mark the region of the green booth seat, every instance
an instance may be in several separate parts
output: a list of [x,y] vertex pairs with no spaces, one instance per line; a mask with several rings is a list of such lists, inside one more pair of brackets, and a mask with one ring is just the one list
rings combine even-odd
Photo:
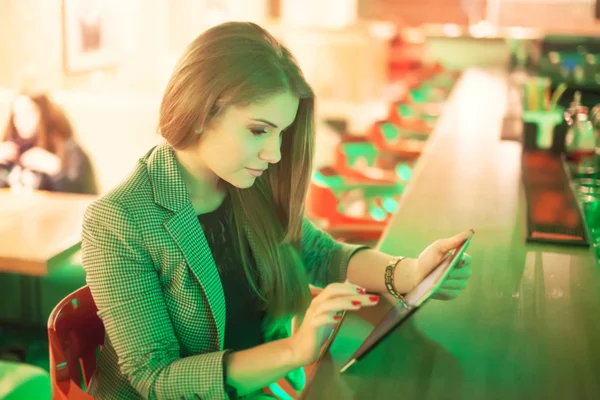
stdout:
[[[378,150],[374,143],[366,140],[362,142],[344,142],[340,144],[339,150],[342,157],[336,161],[336,165],[338,169],[345,168],[350,168],[360,170],[366,167],[379,168],[385,171],[392,171],[396,177],[402,184],[406,184],[412,176],[412,170],[415,163],[415,159],[404,159],[388,152]],[[392,126],[392,130],[382,128],[382,132],[385,138],[391,142],[400,137],[404,136],[410,139],[420,140],[424,140],[423,135],[415,134],[396,128]]]
[[376,160],[378,156],[378,151],[373,143],[365,140],[361,142],[343,142],[340,144],[341,150],[344,154],[346,158],[346,165],[351,167],[357,164],[360,160],[364,160],[368,166],[374,167],[376,164]]
[[376,221],[384,221],[390,217],[398,208],[398,202],[405,186],[402,182],[392,185],[387,185],[372,183],[357,182],[337,174],[331,168],[323,168],[313,173],[313,182],[322,187],[329,188],[337,200],[337,211],[350,217],[361,218],[368,217]]
[[428,140],[429,136],[420,132],[400,127],[393,123],[389,122],[385,122],[380,125],[382,135],[386,142],[390,144],[395,142],[401,139],[423,141],[423,142]]
[[[416,120],[421,120],[423,124],[432,129],[439,117],[441,108],[439,103],[432,103],[428,102],[418,103],[410,103],[400,102],[395,104],[395,109],[397,120],[406,120],[415,124]],[[409,132],[411,130],[404,129]]]
[[336,196],[340,196],[343,192],[347,192],[359,189],[365,198],[378,197],[391,197],[401,195],[405,186],[401,181],[394,184],[385,184],[373,182],[363,182],[337,174],[332,168],[321,168],[313,173],[313,181],[319,185],[330,189]]

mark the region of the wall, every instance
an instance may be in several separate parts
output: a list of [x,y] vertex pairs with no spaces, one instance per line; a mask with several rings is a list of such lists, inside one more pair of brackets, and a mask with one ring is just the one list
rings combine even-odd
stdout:
[[400,26],[413,26],[425,23],[448,23],[467,24],[471,20],[474,24],[480,20],[487,19],[502,26],[519,26],[539,28],[546,31],[596,35],[600,34],[600,21],[595,20],[593,11],[595,0],[359,0],[359,14],[361,18],[378,19],[392,19]]
[[499,24],[503,26],[525,26],[539,28],[558,33],[575,33],[585,35],[600,35],[600,22],[594,18],[594,12],[595,0],[502,0],[490,8],[490,14],[498,19]]
[[130,92],[156,94],[160,92],[176,59],[191,40],[211,25],[222,21],[239,19],[257,21],[264,19],[268,11],[268,2],[264,0],[102,0],[103,5],[114,17],[111,24],[118,38],[117,56],[118,66],[77,73],[66,71],[63,65],[63,5],[66,0],[0,0],[0,56],[0,87],[19,88],[27,81],[33,80],[36,85],[51,89],[78,90],[92,92]]
[[483,15],[485,8],[485,0],[359,0],[359,13],[360,17],[370,19],[391,19],[400,26],[416,26],[425,23],[451,23],[464,24],[468,23],[468,14],[464,11],[471,8],[473,13],[478,12]]
[[0,34],[3,39],[0,43],[0,87],[19,88],[27,81],[33,81],[34,85],[53,90],[57,89],[78,90],[96,92],[130,92],[155,93],[162,84],[160,78],[169,62],[164,55],[168,52],[167,2],[163,0],[130,0],[126,2],[115,0],[105,0],[105,6],[114,11],[115,18],[113,26],[119,38],[119,45],[117,49],[118,66],[79,73],[72,73],[65,70],[63,65],[62,0],[0,0]]

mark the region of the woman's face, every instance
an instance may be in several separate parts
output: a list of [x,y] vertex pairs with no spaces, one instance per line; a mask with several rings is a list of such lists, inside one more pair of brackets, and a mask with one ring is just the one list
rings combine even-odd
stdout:
[[21,138],[28,139],[32,137],[36,134],[40,120],[40,111],[37,106],[28,96],[20,95],[15,100],[13,104],[13,113],[14,119],[13,119],[17,132]]
[[269,165],[279,162],[281,158],[280,148],[282,135],[292,133],[284,131],[294,122],[299,104],[299,99],[287,91],[270,97],[265,100],[246,107],[237,107],[233,106],[226,109],[220,117],[203,132],[195,150],[201,164],[212,171],[218,178],[222,179],[239,188],[247,188],[252,186],[255,180]]

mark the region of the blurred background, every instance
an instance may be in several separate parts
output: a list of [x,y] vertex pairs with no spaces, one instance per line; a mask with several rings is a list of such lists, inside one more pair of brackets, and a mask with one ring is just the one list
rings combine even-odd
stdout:
[[[0,31],[3,39],[0,45],[0,117],[6,121],[15,92],[30,86],[50,92],[53,99],[66,110],[80,142],[87,150],[95,167],[100,191],[104,192],[122,178],[134,159],[158,139],[155,135],[156,113],[162,91],[174,64],[187,44],[207,27],[228,20],[250,20],[263,25],[289,46],[297,58],[319,98],[321,116],[355,116],[349,124],[367,124],[378,112],[377,106],[395,94],[390,89],[390,67],[404,59],[440,62],[444,67],[460,69],[470,65],[507,64],[512,56],[526,57],[523,52],[535,52],[547,34],[597,35],[600,25],[594,17],[595,2],[591,0],[422,0],[309,0],[305,1],[283,0],[165,0],[129,1],[1,0]],[[78,47],[82,30],[78,22],[82,17],[97,25],[101,41],[97,50],[86,51]]]
[[[96,168],[100,191],[104,192],[123,177],[134,159],[158,139],[155,135],[156,113],[162,91],[174,64],[187,44],[206,28],[227,20],[248,20],[262,24],[292,49],[319,98],[321,117],[356,115],[356,125],[377,116],[377,106],[390,95],[389,67],[404,57],[425,61],[434,60],[449,68],[461,68],[475,64],[505,64],[529,42],[539,45],[545,35],[563,33],[596,36],[600,25],[594,17],[595,2],[591,0],[494,0],[422,0],[347,0],[297,1],[207,0],[133,1],[1,0],[0,28],[3,39],[0,45],[0,117],[7,118],[14,92],[29,86],[50,91],[52,98],[66,110],[79,140],[88,151]],[[81,34],[77,15],[96,21],[102,40],[98,51],[77,50],[77,36]],[[353,110],[373,106],[375,110],[357,115]]]
[[[600,99],[600,5],[594,0],[129,0],[0,0],[0,123],[21,129],[16,117],[33,106],[34,125],[45,119],[40,101],[28,101],[43,93],[52,110],[50,120],[68,120],[66,148],[76,148],[76,175],[85,168],[87,184],[72,190],[50,184],[46,187],[26,174],[26,165],[17,172],[8,168],[0,201],[0,359],[48,369],[48,349],[45,325],[51,310],[66,295],[86,283],[78,252],[82,210],[97,196],[107,192],[129,174],[138,158],[159,141],[156,129],[161,94],[174,65],[188,43],[205,30],[224,21],[239,20],[258,22],[293,51],[317,96],[317,141],[315,170],[307,205],[307,215],[339,240],[376,245],[399,206],[428,143],[438,128],[449,102],[468,71],[490,71],[506,80],[506,95],[495,103],[505,117],[500,128],[503,139],[521,142],[526,149],[553,149],[579,163],[581,155],[594,154],[595,142],[593,131],[573,132],[565,144],[572,121],[592,121],[592,109]],[[550,144],[540,118],[559,119],[550,126]],[[558,125],[565,127],[561,142],[551,130]],[[60,131],[57,121],[48,130]],[[45,164],[52,165],[52,155]]]

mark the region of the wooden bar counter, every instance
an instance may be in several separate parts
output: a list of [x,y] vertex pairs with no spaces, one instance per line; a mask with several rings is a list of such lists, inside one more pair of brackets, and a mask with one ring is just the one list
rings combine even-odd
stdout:
[[453,301],[432,301],[368,355],[341,376],[339,370],[390,305],[383,305],[348,316],[328,355],[318,365],[303,394],[304,399],[600,399],[600,271],[592,249],[525,243],[525,201],[520,172],[521,145],[516,142],[501,142],[499,138],[507,93],[507,76],[502,72],[472,69],[465,72],[455,89],[416,170],[397,212],[379,244],[381,250],[391,254],[415,257],[431,242],[473,227],[476,232],[468,252],[473,258],[473,275],[463,293]]

